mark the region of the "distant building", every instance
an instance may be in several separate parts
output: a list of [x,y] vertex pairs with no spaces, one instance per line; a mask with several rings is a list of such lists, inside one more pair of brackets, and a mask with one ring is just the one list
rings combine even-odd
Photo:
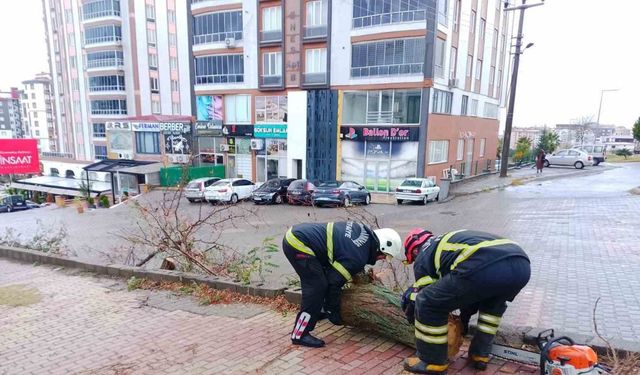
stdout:
[[23,81],[22,105],[23,113],[23,120],[26,137],[37,139],[38,143],[38,147],[40,151],[46,153],[58,151],[57,138],[58,131],[55,116],[50,77],[48,73],[41,73],[36,75],[34,79]]
[[619,136],[632,136],[632,130],[623,126],[616,126],[615,129],[614,135]]
[[607,146],[606,148],[608,152],[613,154],[618,150],[623,149],[627,149],[634,152],[634,146],[635,144],[633,136],[619,136],[613,135],[615,136],[610,136],[603,139],[603,143]]
[[616,128],[611,125],[605,125],[594,123],[590,123],[586,124],[557,124],[555,130],[559,137],[561,147],[571,147],[579,145],[599,143],[604,143],[604,139],[613,135],[614,135]]
[[542,132],[545,128],[534,127],[530,127],[520,128],[516,127],[512,129],[510,144],[510,149],[515,149],[518,139],[525,137],[531,140],[532,148],[536,146],[541,136]]
[[25,134],[22,117],[21,102],[21,92],[16,88],[11,88],[9,92],[0,92],[0,138],[8,139],[9,138],[24,138]]

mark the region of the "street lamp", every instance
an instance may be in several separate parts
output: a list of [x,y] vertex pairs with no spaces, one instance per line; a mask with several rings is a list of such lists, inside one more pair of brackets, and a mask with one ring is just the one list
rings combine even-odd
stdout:
[[612,92],[619,91],[619,89],[604,89],[602,90],[601,91],[601,95],[598,113],[597,117],[597,121],[598,127],[600,124],[600,117],[603,99],[603,94],[606,92]]

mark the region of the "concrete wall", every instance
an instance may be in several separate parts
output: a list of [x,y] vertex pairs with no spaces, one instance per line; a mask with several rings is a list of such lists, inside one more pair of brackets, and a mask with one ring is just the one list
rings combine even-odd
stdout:
[[306,168],[307,120],[307,95],[306,91],[288,91],[288,117],[287,156],[287,176],[292,177],[296,175],[296,166],[293,161],[295,159],[302,160],[302,178],[306,178]]

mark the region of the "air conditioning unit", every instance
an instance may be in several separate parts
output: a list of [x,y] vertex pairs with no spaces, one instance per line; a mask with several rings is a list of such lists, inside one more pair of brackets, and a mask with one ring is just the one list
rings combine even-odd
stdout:
[[451,78],[448,80],[448,84],[449,88],[454,88],[458,87],[459,83],[459,80],[455,78]]
[[124,159],[131,160],[133,159],[133,155],[128,153],[118,153],[118,159]]
[[235,48],[236,46],[236,42],[235,38],[225,38],[225,44],[227,48]]
[[230,150],[230,145],[226,144],[221,144],[220,147],[220,151],[223,152],[229,152]]
[[254,150],[263,150],[264,148],[264,140],[262,139],[251,139],[251,149]]

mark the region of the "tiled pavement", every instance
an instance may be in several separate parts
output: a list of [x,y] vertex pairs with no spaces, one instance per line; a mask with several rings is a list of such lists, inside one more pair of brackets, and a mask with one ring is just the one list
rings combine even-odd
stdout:
[[[328,323],[320,324],[315,332],[329,343],[324,349],[311,349],[292,346],[288,339],[292,317],[255,307],[238,305],[231,306],[225,313],[210,315],[197,314],[180,310],[151,307],[150,301],[156,292],[142,291],[127,292],[125,281],[67,272],[47,266],[33,266],[0,259],[0,370],[0,374],[83,374],[87,375],[170,374],[402,374],[402,359],[413,353],[411,349],[350,328],[334,326]],[[34,293],[34,304],[17,307],[7,306],[1,290],[8,285],[21,285]],[[484,374],[531,374],[537,372],[535,368],[495,360]],[[462,356],[452,364],[450,374],[474,374],[474,370],[465,367],[466,359]],[[177,297],[178,305],[196,303],[187,297]]]

